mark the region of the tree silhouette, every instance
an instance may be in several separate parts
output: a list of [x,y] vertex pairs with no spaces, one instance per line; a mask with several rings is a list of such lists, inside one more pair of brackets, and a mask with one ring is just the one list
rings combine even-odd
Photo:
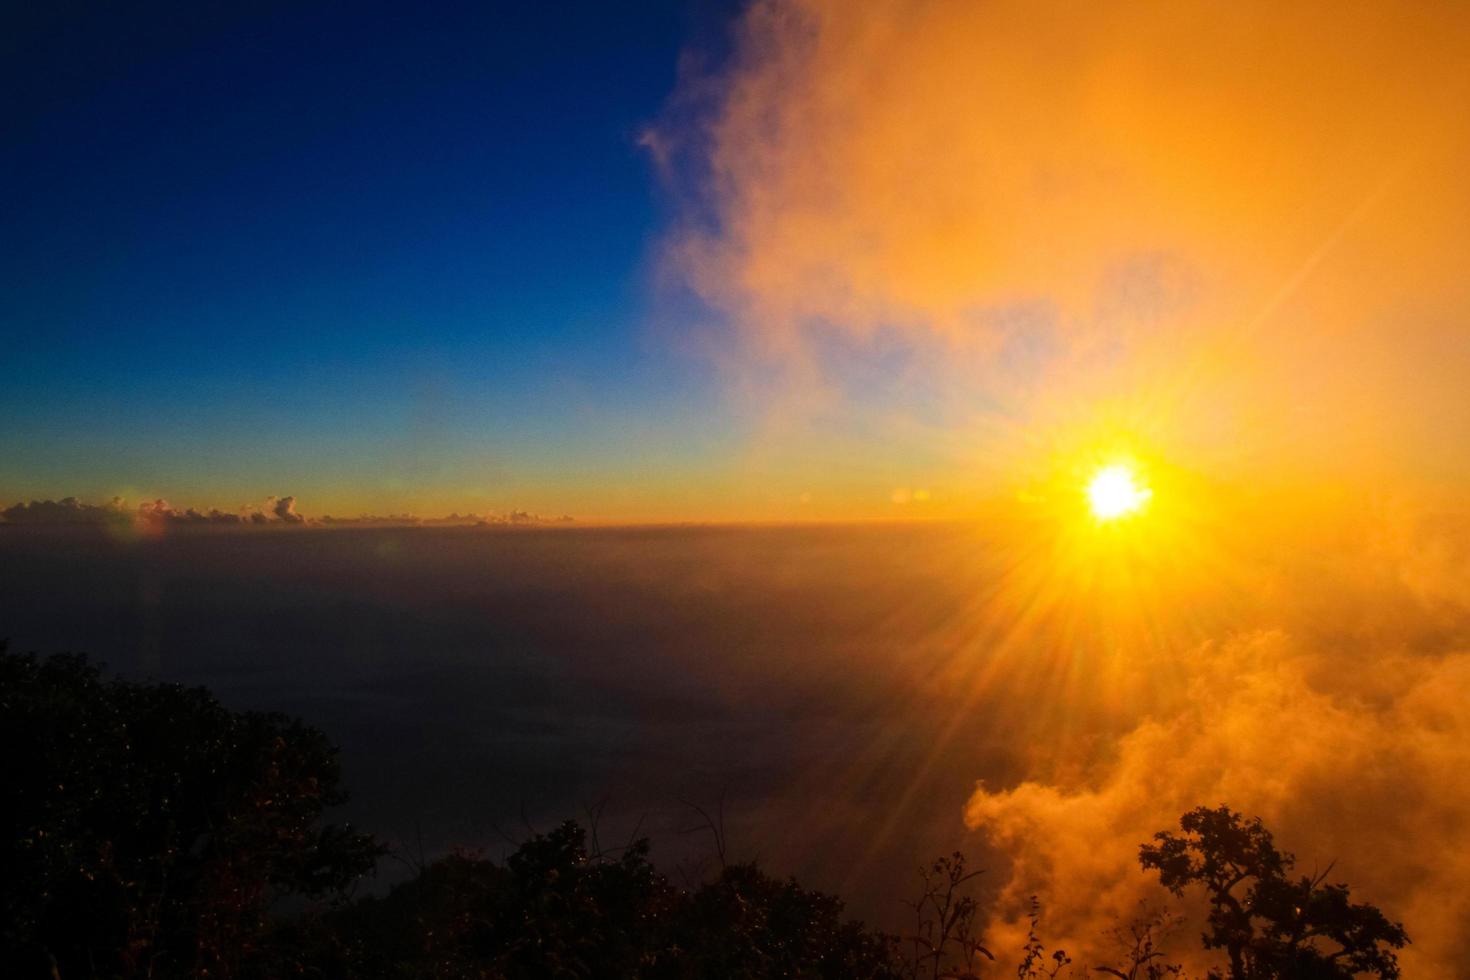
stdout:
[[956,851],[949,856],[939,858],[919,870],[924,888],[918,899],[907,904],[915,911],[916,931],[903,938],[913,951],[913,969],[915,977],[924,975],[926,965],[933,980],[963,980],[977,976],[980,956],[993,962],[994,955],[977,940],[975,922],[979,904],[973,896],[966,893],[966,884],[983,874],[983,870],[968,870],[964,853]]
[[747,980],[782,977],[809,980],[903,980],[887,937],[845,917],[839,899],[768,875],[751,863],[728,864],[713,878],[691,891],[675,886],[648,861],[649,841],[641,838],[608,854],[589,847],[586,829],[569,821],[549,832],[532,836],[500,865],[471,854],[453,855],[430,864],[417,878],[396,887],[384,898],[366,898],[334,915],[328,923],[337,952],[318,972],[347,976],[363,980],[407,976],[525,980],[555,977],[583,980],[695,980],[712,977]]
[[0,898],[0,948],[18,976],[252,976],[278,973],[263,940],[271,931],[279,898],[333,896],[373,866],[382,850],[371,837],[319,822],[324,808],[343,801],[335,750],[321,732],[281,715],[228,711],[207,690],[106,680],[81,656],[11,656],[0,647]]
[[1351,903],[1347,885],[1324,883],[1330,868],[1316,876],[1289,877],[1295,858],[1278,850],[1259,818],[1248,819],[1226,807],[1193,809],[1181,818],[1182,836],[1165,830],[1154,835],[1155,843],[1142,845],[1139,858],[1144,868],[1157,871],[1163,885],[1179,896],[1191,885],[1204,887],[1211,904],[1203,943],[1208,949],[1223,949],[1229,958],[1231,980],[1326,980],[1369,974],[1388,980],[1399,977],[1396,954],[1409,940],[1402,927],[1372,905]]

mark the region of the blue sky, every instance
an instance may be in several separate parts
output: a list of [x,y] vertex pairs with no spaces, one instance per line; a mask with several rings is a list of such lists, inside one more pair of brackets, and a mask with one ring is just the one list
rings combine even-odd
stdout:
[[598,470],[615,495],[620,479],[636,484],[639,459],[676,471],[716,456],[730,429],[708,367],[656,338],[661,303],[649,285],[664,211],[653,167],[636,141],[674,90],[681,50],[717,44],[732,11],[713,4],[440,4],[428,7],[357,5],[57,5],[7,17],[3,56],[5,152],[0,161],[9,204],[0,214],[0,323],[6,354],[0,374],[0,492],[7,496],[165,495],[195,506],[234,505],[270,492],[299,494],[316,509],[570,507],[585,497],[566,489]]

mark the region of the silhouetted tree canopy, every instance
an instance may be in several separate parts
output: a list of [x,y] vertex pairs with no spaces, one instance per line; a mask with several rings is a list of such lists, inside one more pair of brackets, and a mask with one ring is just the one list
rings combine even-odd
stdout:
[[264,975],[274,972],[263,937],[270,931],[272,907],[284,896],[331,897],[373,867],[382,850],[372,837],[320,821],[324,808],[343,802],[336,752],[321,732],[281,715],[229,711],[204,689],[106,680],[83,657],[0,655],[0,793],[4,794],[0,851],[0,936],[13,964],[28,963],[40,973],[68,977],[115,976]]
[[365,977],[404,976],[526,978],[729,978],[733,980],[784,977],[818,980],[882,980],[899,977],[889,939],[843,916],[840,900],[769,876],[750,863],[726,866],[716,878],[692,890],[676,887],[648,861],[649,843],[641,839],[613,856],[589,852],[585,829],[570,821],[521,845],[501,866],[476,856],[457,855],[440,860],[381,899],[366,899],[336,915],[330,925],[346,975]]
[[1224,950],[1229,958],[1231,980],[1329,980],[1367,974],[1390,980],[1399,976],[1396,954],[1409,940],[1403,928],[1372,905],[1351,903],[1347,885],[1325,883],[1325,875],[1290,877],[1294,856],[1276,850],[1272,836],[1257,817],[1248,819],[1224,806],[1194,809],[1181,818],[1182,835],[1163,830],[1140,849],[1142,867],[1157,871],[1163,885],[1178,896],[1194,884],[1205,888],[1211,906],[1203,941],[1207,948]]
[[[12,656],[0,649],[0,735],[6,748],[1,776],[5,841],[0,853],[0,959],[20,977],[321,977],[847,978],[897,978],[889,937],[843,917],[840,900],[736,863],[693,891],[675,887],[648,862],[649,842],[637,840],[614,855],[589,852],[585,831],[574,822],[531,838],[502,864],[462,854],[440,859],[384,897],[345,903],[343,889],[373,867],[384,850],[371,837],[320,821],[324,808],[343,802],[336,752],[319,731],[281,715],[229,711],[204,689],[108,680],[81,656]],[[281,898],[340,900],[279,917]]]

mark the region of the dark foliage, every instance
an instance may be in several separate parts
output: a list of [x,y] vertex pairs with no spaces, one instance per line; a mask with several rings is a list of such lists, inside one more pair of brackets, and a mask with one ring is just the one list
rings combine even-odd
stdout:
[[993,962],[994,955],[977,940],[975,922],[979,906],[977,900],[968,892],[967,885],[982,874],[983,870],[968,870],[965,856],[957,851],[920,869],[924,892],[910,906],[916,914],[914,933],[902,938],[901,944],[911,948],[910,966],[913,977],[930,977],[934,980],[966,980],[977,976],[981,958]]
[[464,854],[441,860],[382,899],[367,899],[338,914],[327,927],[336,944],[331,956],[346,975],[366,977],[507,978],[773,978],[898,978],[888,939],[860,924],[844,920],[840,900],[769,876],[750,864],[729,865],[713,880],[691,891],[674,886],[648,862],[648,842],[638,841],[615,856],[589,853],[584,828],[569,822],[524,844],[502,865]]
[[1029,920],[1027,940],[1023,948],[1023,957],[1016,970],[1019,980],[1054,980],[1062,970],[1071,964],[1072,960],[1064,950],[1055,950],[1048,956],[1040,937],[1039,927],[1041,916],[1041,907],[1037,896],[1032,896],[1030,900]]
[[1111,933],[1120,954],[1116,965],[1101,965],[1094,967],[1095,971],[1123,980],[1178,980],[1185,975],[1182,965],[1170,961],[1163,947],[1165,938],[1184,921],[1182,917],[1174,915],[1165,910],[1148,910],[1146,905],[1140,905],[1141,914],[1127,925],[1114,928]]
[[281,715],[231,712],[205,690],[105,680],[82,656],[6,656],[0,649],[0,792],[0,943],[18,975],[150,977],[271,975],[280,969],[268,941],[274,905],[283,897],[329,898],[373,867],[382,849],[370,837],[320,822],[323,809],[343,801],[335,750],[320,732]]
[[[323,809],[343,801],[335,750],[320,732],[281,715],[231,712],[205,690],[107,680],[81,656],[11,656],[0,651],[0,738],[4,739],[0,808],[0,960],[19,977],[339,977],[876,978],[896,977],[889,939],[843,917],[841,901],[737,863],[694,891],[675,887],[649,863],[646,839],[611,854],[589,851],[585,831],[572,822],[525,842],[503,865],[465,854],[439,860],[385,897],[346,903],[344,889],[373,867],[384,850],[370,837],[320,822]],[[294,899],[291,916],[276,915],[286,898]]]
[[1272,836],[1257,819],[1247,819],[1223,806],[1193,810],[1181,817],[1182,836],[1168,831],[1155,834],[1155,843],[1142,845],[1140,859],[1144,868],[1157,871],[1163,884],[1177,895],[1193,884],[1205,888],[1211,907],[1203,940],[1207,948],[1224,950],[1229,960],[1231,980],[1335,980],[1367,974],[1390,980],[1399,976],[1395,952],[1409,941],[1404,929],[1372,905],[1351,903],[1346,884],[1324,884],[1326,875],[1290,877],[1294,856],[1276,850]]

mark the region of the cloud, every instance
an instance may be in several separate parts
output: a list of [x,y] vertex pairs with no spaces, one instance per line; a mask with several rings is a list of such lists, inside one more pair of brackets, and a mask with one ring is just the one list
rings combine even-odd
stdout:
[[648,140],[673,185],[680,218],[668,242],[668,267],[732,328],[726,339],[746,364],[777,365],[795,389],[818,388],[862,404],[875,396],[856,362],[903,362],[911,410],[949,400],[955,410],[1037,421],[1123,399],[1167,429],[1185,451],[1264,454],[1281,463],[1336,462],[1348,442],[1356,464],[1372,449],[1393,463],[1431,451],[1447,456],[1470,430],[1470,408],[1456,394],[1470,355],[1462,326],[1470,294],[1457,257],[1470,251],[1470,187],[1460,177],[1470,159],[1470,84],[1462,65],[1470,36],[1470,8],[1440,4],[1073,4],[760,0],[740,20],[730,61],[718,72],[689,78]]
[[285,523],[304,523],[304,518],[295,512],[296,499],[293,495],[279,498],[274,497],[268,498],[267,502],[270,512],[276,519]]
[[[1275,530],[1251,561],[1257,602],[1234,616],[1235,625],[1154,661],[1122,653],[1159,682],[1156,691],[1125,690],[1134,720],[1100,749],[1055,751],[1061,733],[1039,726],[1017,736],[1046,741],[1055,758],[1012,785],[979,785],[965,808],[965,819],[1011,861],[988,936],[991,948],[1017,948],[1025,935],[1027,898],[1039,894],[1045,909],[1045,939],[1087,963],[1106,962],[1109,929],[1136,916],[1140,904],[1179,907],[1137,865],[1137,847],[1193,806],[1226,804],[1263,819],[1305,872],[1334,863],[1333,877],[1406,924],[1414,943],[1402,955],[1406,975],[1450,979],[1470,968],[1461,938],[1470,930],[1470,901],[1461,885],[1470,873],[1470,782],[1460,777],[1470,766],[1470,595],[1470,517],[1462,509],[1399,500],[1357,520],[1320,510],[1318,526],[1306,531]],[[1038,703],[1037,713],[1080,717],[1121,690],[1102,690],[1061,710]],[[1186,963],[1199,956],[1193,923],[1178,935],[1172,954]],[[1209,620],[1208,605],[1196,603],[1163,614]]]
[[179,526],[303,524],[308,520],[295,510],[296,500],[294,496],[279,497],[271,496],[259,507],[246,506],[234,511],[223,511],[214,507],[203,511],[192,508],[178,509],[162,498],[145,501],[130,509],[122,498],[116,496],[106,505],[85,504],[74,497],[52,500],[21,502],[0,511],[0,522],[12,524],[47,525],[96,525],[153,530]]
[[424,522],[415,515],[405,513],[403,514],[377,515],[365,514],[352,517],[341,517],[326,515],[319,519],[319,523],[328,526],[372,526],[376,527],[417,526]]
[[216,525],[241,526],[317,525],[324,526],[534,526],[573,523],[572,516],[546,517],[524,510],[513,510],[500,514],[453,513],[439,517],[423,517],[407,514],[307,517],[296,510],[297,499],[294,495],[278,496],[272,495],[259,506],[244,506],[235,511],[180,509],[161,498],[146,501],[131,509],[121,497],[115,497],[106,505],[87,504],[74,497],[17,503],[0,511],[0,523],[22,525],[103,525],[154,531],[172,527]]
[[574,518],[567,516],[548,518],[523,510],[512,510],[502,514],[451,513],[440,517],[420,517],[412,514],[380,515],[365,514],[354,517],[339,517],[327,516],[320,519],[319,523],[334,526],[381,526],[464,527],[526,526],[572,523]]
[[503,515],[487,517],[477,523],[484,524],[502,524],[519,525],[541,523],[542,519],[538,516],[525,511],[513,510]]
[[32,501],[28,504],[20,501],[0,512],[0,519],[9,524],[99,524],[119,521],[126,522],[128,516],[122,509],[122,501],[117,497],[108,505],[103,506],[86,504],[73,497],[67,497],[59,500]]
[[[737,50],[699,148],[709,212],[680,244],[696,285],[727,306],[773,314],[767,325],[778,329],[816,320],[852,332],[890,324],[921,330],[977,330],[989,325],[976,308],[1036,296],[1087,301],[1111,277],[1158,270],[1127,265],[1172,252],[1228,259],[1231,270],[1294,267],[1380,184],[1406,149],[1429,156],[1464,150],[1461,62],[1470,16],[1455,8],[1264,4],[1158,6],[916,2],[856,5],[818,0],[755,3],[739,30]],[[1442,233],[1432,242],[1409,243],[1415,256],[1431,253],[1456,222],[1417,214],[1405,216]],[[1435,182],[1404,199],[1422,206],[1448,188]],[[1445,255],[1431,254],[1440,272],[1453,271]]]
[[237,525],[246,522],[240,513],[223,512],[212,508],[205,513],[192,508],[179,511],[162,498],[139,505],[135,517],[140,523],[160,525],[182,524],[186,525],[227,524]]
[[1445,776],[1470,771],[1470,722],[1462,708],[1470,697],[1470,652],[1427,658],[1391,656],[1352,669],[1369,672],[1373,700],[1321,683],[1322,655],[1303,650],[1287,635],[1261,632],[1195,651],[1186,707],[1173,717],[1146,720],[1118,742],[1114,759],[1090,780],[1068,785],[1033,780],[1005,790],[978,789],[966,808],[966,822],[988,834],[1015,861],[992,937],[1000,947],[1019,946],[1025,931],[1025,897],[1039,893],[1046,908],[1049,940],[1083,957],[1098,957],[1104,931],[1132,914],[1140,901],[1166,902],[1167,897],[1137,869],[1137,847],[1156,830],[1170,829],[1187,808],[1224,803],[1264,819],[1307,871],[1336,861],[1333,880],[1347,880],[1361,897],[1379,904],[1408,925],[1415,944],[1404,957],[1407,971],[1419,976],[1451,976],[1464,965],[1461,939],[1470,923],[1470,904],[1460,885],[1470,873],[1470,840],[1456,830],[1470,821],[1470,783]]

